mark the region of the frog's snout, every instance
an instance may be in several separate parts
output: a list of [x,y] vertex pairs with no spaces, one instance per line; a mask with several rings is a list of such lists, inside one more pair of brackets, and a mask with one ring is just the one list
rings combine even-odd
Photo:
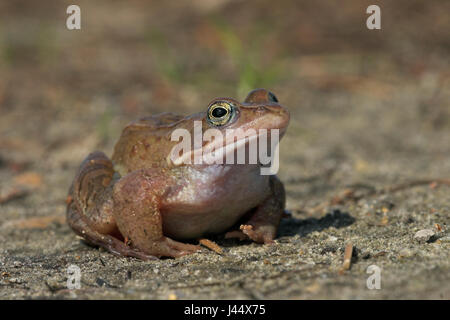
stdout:
[[270,114],[270,121],[271,123],[270,127],[275,128],[281,128],[279,129],[285,128],[288,126],[290,119],[290,114],[288,110],[284,107],[280,105],[276,104],[269,104],[271,105],[267,105],[263,106],[263,107],[268,114]]

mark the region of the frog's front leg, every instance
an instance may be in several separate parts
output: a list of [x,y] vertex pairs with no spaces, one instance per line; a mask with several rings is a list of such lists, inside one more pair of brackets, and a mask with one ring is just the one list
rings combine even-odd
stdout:
[[177,257],[193,253],[199,250],[200,246],[181,243],[164,236],[162,224],[161,207],[162,199],[170,190],[170,178],[166,177],[160,170],[146,169],[142,169],[131,173],[121,179],[115,184],[113,197],[114,201],[114,217],[121,234],[126,238],[130,240],[132,247],[147,254],[159,257],[164,256],[173,257]]
[[228,232],[225,237],[228,238],[232,238],[236,237],[241,239],[247,237],[258,243],[273,243],[273,239],[275,238],[281,218],[284,214],[285,202],[285,192],[284,187],[280,180],[275,176],[271,176],[270,180],[269,180],[271,192],[269,196],[257,207],[250,217],[248,221],[241,225],[239,230]]

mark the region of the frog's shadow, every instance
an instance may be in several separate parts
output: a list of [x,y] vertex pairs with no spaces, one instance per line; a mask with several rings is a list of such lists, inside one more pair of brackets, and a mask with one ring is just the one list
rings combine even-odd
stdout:
[[[281,221],[277,236],[278,240],[285,237],[291,237],[297,235],[303,237],[311,233],[316,231],[320,232],[330,227],[341,228],[349,226],[357,220],[346,212],[342,212],[339,210],[335,210],[330,213],[328,213],[324,216],[319,218],[312,218],[300,219],[291,217],[283,219]],[[233,239],[221,239],[220,244],[225,247],[232,247],[246,242],[250,243],[252,241],[240,241]]]
[[346,212],[342,212],[339,210],[334,210],[330,213],[328,213],[324,216],[319,218],[312,218],[301,219],[293,218],[283,219],[280,224],[278,235],[278,237],[287,237],[297,235],[303,237],[315,231],[320,232],[330,227],[341,228],[349,226],[357,220]]

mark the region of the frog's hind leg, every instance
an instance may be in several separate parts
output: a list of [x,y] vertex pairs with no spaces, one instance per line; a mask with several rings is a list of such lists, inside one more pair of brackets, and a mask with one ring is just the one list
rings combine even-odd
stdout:
[[130,256],[146,260],[156,258],[128,246],[124,243],[116,225],[113,213],[113,208],[112,191],[114,184],[114,172],[112,162],[101,152],[94,152],[87,157],[81,165],[69,192],[67,212],[67,219],[68,223],[75,233],[82,237],[88,242],[94,245],[100,246],[112,253],[121,256]]

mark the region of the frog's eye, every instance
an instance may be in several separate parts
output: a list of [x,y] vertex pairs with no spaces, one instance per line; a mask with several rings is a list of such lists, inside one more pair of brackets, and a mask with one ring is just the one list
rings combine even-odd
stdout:
[[218,101],[210,105],[207,112],[207,118],[210,123],[216,126],[220,126],[228,123],[234,118],[235,112],[235,107],[232,103],[225,101]]
[[279,102],[277,98],[272,92],[268,92],[268,95],[269,101],[273,102],[277,102],[275,103]]

